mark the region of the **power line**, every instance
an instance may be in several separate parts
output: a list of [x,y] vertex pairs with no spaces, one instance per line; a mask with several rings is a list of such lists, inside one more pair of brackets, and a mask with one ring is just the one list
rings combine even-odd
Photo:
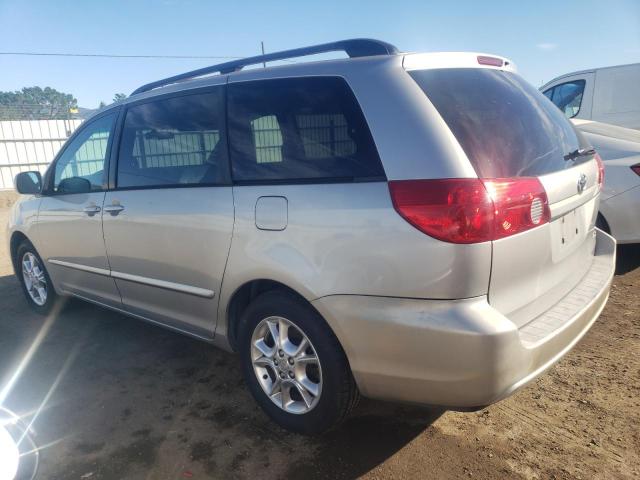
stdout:
[[205,56],[183,55],[129,55],[107,54],[92,54],[70,53],[57,53],[35,52],[0,52],[0,55],[29,56],[49,56],[72,57],[87,57],[110,58],[137,58],[170,59],[239,59],[245,57],[233,56]]
[[[0,52],[0,56],[45,56],[68,57],[81,57],[104,58],[118,58],[149,59],[221,59],[232,60],[246,58],[241,56],[199,56],[177,55],[130,55],[108,54],[91,54],[69,53],[27,52]],[[299,63],[292,59],[283,59],[282,62],[291,63]],[[262,66],[266,66],[265,61]]]

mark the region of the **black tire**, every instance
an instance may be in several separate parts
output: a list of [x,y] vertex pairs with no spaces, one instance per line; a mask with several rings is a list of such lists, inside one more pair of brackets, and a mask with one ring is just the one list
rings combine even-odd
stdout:
[[[47,315],[59,301],[60,297],[56,294],[45,265],[38,253],[31,243],[27,241],[23,241],[19,246],[16,251],[15,263],[16,267],[16,273],[27,302],[32,310],[41,315]],[[41,268],[46,286],[47,295],[46,300],[41,306],[37,304],[28,292],[23,271],[22,264],[24,258],[28,253],[32,254],[38,261]]]
[[[359,393],[351,372],[346,355],[337,339],[325,321],[312,306],[292,294],[281,291],[271,291],[259,295],[247,308],[240,321],[239,330],[239,347],[244,378],[254,398],[272,420],[284,428],[293,432],[310,435],[322,433],[340,424],[355,406],[359,398]],[[252,335],[262,320],[274,316],[285,318],[308,337],[319,360],[321,367],[322,388],[314,407],[306,413],[289,413],[272,401],[259,383],[252,363],[251,348]]]

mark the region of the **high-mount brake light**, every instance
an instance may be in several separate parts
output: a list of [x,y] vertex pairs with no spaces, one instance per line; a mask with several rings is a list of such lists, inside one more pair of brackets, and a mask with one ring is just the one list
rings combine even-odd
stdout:
[[547,223],[551,217],[546,193],[540,181],[534,177],[475,179],[444,179],[422,180],[390,181],[389,188],[394,207],[403,218],[419,230],[433,237],[447,242],[467,244],[495,240],[519,233]]
[[501,67],[504,65],[504,61],[500,58],[487,56],[477,56],[477,60],[480,65],[486,65],[490,66]]
[[598,183],[600,190],[602,190],[604,182],[605,173],[605,169],[604,164],[601,158],[597,152],[595,155],[595,159],[597,163],[598,169]]
[[633,172],[640,176],[640,164],[637,164],[630,167]]

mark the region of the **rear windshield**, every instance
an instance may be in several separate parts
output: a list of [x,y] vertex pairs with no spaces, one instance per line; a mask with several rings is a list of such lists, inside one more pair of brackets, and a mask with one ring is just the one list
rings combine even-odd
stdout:
[[480,177],[486,178],[542,175],[574,166],[578,162],[588,161],[591,157],[579,157],[573,161],[564,160],[566,155],[580,148],[589,148],[588,144],[564,116],[560,110],[537,90],[514,73],[499,70],[474,68],[419,70],[409,72],[434,105],[457,139]]

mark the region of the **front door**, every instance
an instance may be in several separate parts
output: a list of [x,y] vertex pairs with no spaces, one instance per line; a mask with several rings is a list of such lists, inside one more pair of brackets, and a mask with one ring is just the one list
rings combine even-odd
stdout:
[[205,337],[211,337],[215,328],[219,293],[230,245],[234,218],[232,189],[230,185],[224,126],[224,86],[219,86],[200,93],[183,94],[138,102],[127,108],[120,144],[115,189],[107,192],[104,205],[104,233],[111,270],[127,310],[148,319]]
[[49,175],[41,203],[35,232],[38,251],[43,259],[53,281],[60,290],[114,306],[120,305],[120,297],[114,281],[110,276],[102,229],[102,209],[106,188],[105,164],[110,150],[111,140],[117,115],[114,111],[89,122],[81,127],[58,158]]

